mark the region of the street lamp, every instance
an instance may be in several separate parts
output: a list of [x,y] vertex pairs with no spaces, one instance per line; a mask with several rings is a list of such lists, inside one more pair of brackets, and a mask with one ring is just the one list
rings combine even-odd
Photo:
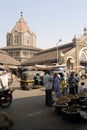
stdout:
[[62,39],[58,39],[60,40],[56,43],[57,51],[57,66],[58,64],[58,47],[59,43],[63,40]]

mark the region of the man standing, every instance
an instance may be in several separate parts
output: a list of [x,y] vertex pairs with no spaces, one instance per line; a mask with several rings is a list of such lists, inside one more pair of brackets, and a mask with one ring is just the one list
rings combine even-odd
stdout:
[[5,71],[4,70],[1,78],[3,87],[4,90],[9,89],[8,82],[8,73]]
[[53,78],[50,74],[50,71],[46,71],[44,77],[43,78],[43,82],[45,86],[45,93],[46,95],[45,94],[46,105],[48,106],[52,106],[52,88]]
[[67,80],[69,88],[69,94],[71,94],[75,95],[76,94],[75,89],[76,80],[75,79],[74,72],[71,72],[71,73]]
[[2,90],[3,89],[2,80],[3,71],[0,71],[0,90]]

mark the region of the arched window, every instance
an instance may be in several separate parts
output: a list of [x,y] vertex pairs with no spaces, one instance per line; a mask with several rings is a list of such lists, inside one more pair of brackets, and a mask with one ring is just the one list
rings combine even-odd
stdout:
[[18,44],[18,34],[14,34],[13,40],[13,44]]
[[30,45],[29,34],[30,33],[25,33],[24,36],[24,44],[26,45]]
[[83,47],[85,48],[82,48],[81,52],[80,50],[79,59],[82,61],[87,61],[87,47]]
[[67,63],[67,68],[72,70],[73,68],[73,61],[74,61],[72,58],[68,58]]

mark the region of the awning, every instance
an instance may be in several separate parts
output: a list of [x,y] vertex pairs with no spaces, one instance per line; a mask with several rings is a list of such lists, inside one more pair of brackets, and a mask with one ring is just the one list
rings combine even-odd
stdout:
[[7,67],[11,69],[12,68],[13,69],[17,69],[19,67],[12,65],[6,65]]
[[65,64],[60,64],[62,65],[57,64],[53,66],[47,65],[35,65],[36,69],[43,70],[53,70],[55,68],[61,67],[65,67]]

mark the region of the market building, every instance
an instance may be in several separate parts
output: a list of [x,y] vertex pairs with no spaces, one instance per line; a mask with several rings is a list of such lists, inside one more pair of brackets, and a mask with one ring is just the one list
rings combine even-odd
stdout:
[[46,64],[47,65],[60,64],[58,65],[65,64],[66,68],[67,71],[74,70],[79,71],[83,68],[85,73],[87,73],[87,28],[84,28],[84,33],[79,37],[78,37],[75,35],[71,42],[63,44],[58,45],[55,47],[47,49],[44,50],[36,47],[36,37],[35,33],[31,31],[23,17],[23,13],[21,11],[21,16],[19,20],[16,24],[15,26],[10,33],[7,33],[7,46],[3,48],[0,49],[4,51],[5,51],[12,57],[19,61],[20,61],[21,65],[24,66],[35,66],[35,64],[44,65]]
[[58,63],[59,64],[65,64],[66,66],[66,70],[69,71],[71,70],[80,71],[82,68],[86,74],[87,72],[87,30],[85,27],[84,29],[84,34],[82,34],[82,36],[78,38],[77,36],[76,38],[76,34],[72,40],[72,42],[68,43],[58,46],[57,46],[53,48],[49,48],[49,49],[38,52],[35,56],[31,58],[27,61],[22,64],[23,65],[33,65],[38,64],[43,65],[45,64],[50,65]]

